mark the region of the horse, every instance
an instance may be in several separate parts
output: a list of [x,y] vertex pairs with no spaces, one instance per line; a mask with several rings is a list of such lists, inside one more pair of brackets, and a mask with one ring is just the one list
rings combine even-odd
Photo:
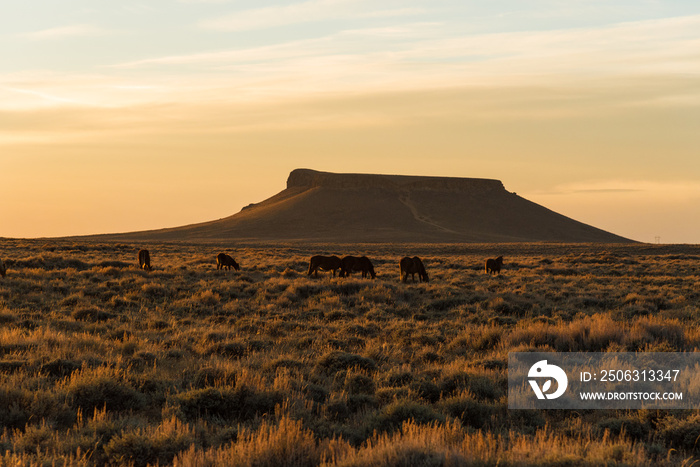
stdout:
[[224,253],[219,253],[216,258],[217,264],[217,270],[226,268],[230,270],[232,266],[237,272],[240,268],[239,264],[230,256]]
[[336,256],[326,256],[318,255],[314,256],[310,259],[309,268],[307,275],[309,276],[313,273],[317,278],[318,274],[318,269],[328,271],[332,271],[334,278],[336,273],[336,270],[340,269],[342,275],[342,266],[341,259]]
[[405,283],[407,280],[408,274],[411,274],[413,283],[415,281],[415,274],[418,273],[420,282],[428,282],[429,278],[422,261],[419,257],[415,256],[413,258],[405,257],[400,260],[400,280]]
[[503,264],[503,258],[504,257],[500,256],[494,259],[487,259],[485,262],[485,272],[492,274],[500,274],[501,268]]
[[143,249],[138,252],[138,257],[139,267],[142,269],[149,271],[152,269],[150,262],[150,255],[148,250]]
[[4,278],[6,276],[7,268],[7,267],[4,261],[0,261],[0,276]]
[[341,259],[341,266],[340,277],[348,276],[353,272],[362,272],[362,278],[370,277],[375,280],[376,276],[371,260],[365,256],[360,257],[346,256]]

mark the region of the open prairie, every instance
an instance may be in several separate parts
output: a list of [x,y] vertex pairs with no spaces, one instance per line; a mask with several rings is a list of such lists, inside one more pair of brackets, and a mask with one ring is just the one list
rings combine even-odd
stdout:
[[[700,456],[700,416],[694,411],[556,411],[507,410],[507,356],[509,351],[696,351],[700,345],[700,246],[556,244],[348,245],[269,244],[263,245],[97,243],[45,240],[1,240],[0,256],[9,267],[0,283],[0,465],[376,465],[692,465]],[[373,262],[378,278],[307,276],[309,257],[315,255],[367,255]],[[402,256],[421,256],[431,281],[400,283],[398,262]],[[502,255],[505,261],[500,276],[484,273],[484,260]],[[216,270],[216,254],[229,253],[241,270]],[[148,248],[153,271],[138,269],[137,251]]]

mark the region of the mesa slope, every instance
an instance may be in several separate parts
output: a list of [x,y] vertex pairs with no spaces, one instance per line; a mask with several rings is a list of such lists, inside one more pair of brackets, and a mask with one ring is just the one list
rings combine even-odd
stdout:
[[103,239],[167,241],[171,240],[196,241],[242,240],[336,242],[416,242],[439,243],[464,242],[582,242],[620,243],[630,240],[571,219],[507,191],[499,180],[486,179],[362,174],[339,174],[303,169],[291,171],[287,183],[287,188],[274,196],[256,204],[251,204],[233,216],[210,222],[160,230],[98,236]]

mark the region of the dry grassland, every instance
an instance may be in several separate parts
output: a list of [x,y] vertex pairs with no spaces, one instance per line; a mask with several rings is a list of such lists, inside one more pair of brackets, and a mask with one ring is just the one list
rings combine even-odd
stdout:
[[[507,409],[507,355],[509,351],[696,351],[700,345],[700,247],[635,245],[312,245],[236,246],[172,244],[101,244],[49,241],[0,240],[0,257],[9,264],[7,276],[0,280],[0,465],[347,465],[691,465],[700,455],[700,415],[692,411],[516,411]],[[365,254],[373,260],[378,279],[307,277],[308,259],[312,254]],[[400,284],[398,260],[406,255],[423,257],[431,282]],[[242,271],[216,271],[215,257],[221,250],[232,254]],[[483,273],[484,258],[503,255],[506,263],[500,277]],[[136,252],[148,247],[154,269],[151,273],[137,269]]]

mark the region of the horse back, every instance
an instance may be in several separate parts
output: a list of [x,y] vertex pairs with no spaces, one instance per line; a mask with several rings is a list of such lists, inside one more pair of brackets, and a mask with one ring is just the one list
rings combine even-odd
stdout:
[[150,269],[150,255],[148,250],[144,249],[143,249],[138,252],[138,257],[139,267],[143,269]]

